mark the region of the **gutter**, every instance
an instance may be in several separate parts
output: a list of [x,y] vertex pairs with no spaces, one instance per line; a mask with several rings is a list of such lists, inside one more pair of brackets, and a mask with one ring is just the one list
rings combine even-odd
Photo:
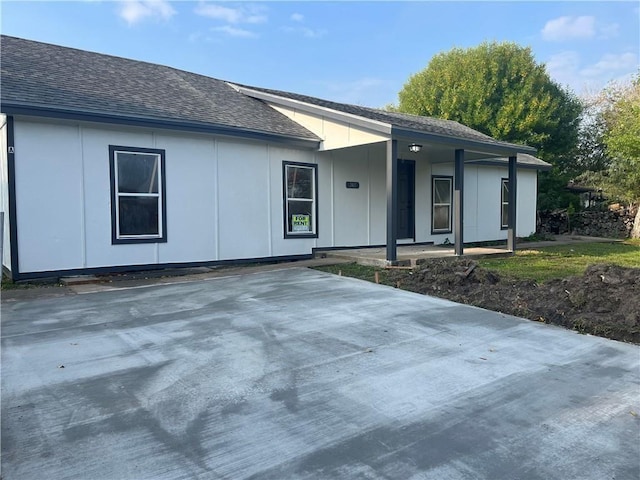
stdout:
[[48,107],[10,102],[1,102],[0,111],[8,115],[16,115],[51,118],[142,127],[147,128],[157,128],[197,133],[203,133],[246,138],[285,144],[313,150],[319,149],[321,141],[319,138],[300,137],[241,128],[224,125],[140,116],[131,116],[92,111],[85,111],[60,107]]

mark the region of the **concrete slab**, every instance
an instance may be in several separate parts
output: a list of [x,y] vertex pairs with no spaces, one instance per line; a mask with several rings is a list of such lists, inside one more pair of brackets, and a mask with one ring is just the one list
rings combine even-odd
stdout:
[[[366,248],[346,249],[340,249],[328,251],[322,251],[320,254],[330,259],[339,259],[345,261],[357,263],[361,265],[377,267],[386,267],[389,263],[386,259],[386,248],[382,247],[364,247]],[[430,245],[399,245],[397,251],[397,266],[415,266],[428,260],[436,258],[455,257],[455,253],[453,248]],[[504,256],[511,256],[512,252],[507,251],[505,247],[467,247],[464,251],[464,256],[468,258],[474,258]]]
[[60,283],[66,286],[80,285],[97,283],[101,281],[99,278],[94,275],[79,275],[75,276],[65,277],[60,278]]
[[640,348],[632,345],[577,334],[562,329],[365,282],[303,269],[287,269],[192,282],[5,303],[2,312],[2,479],[316,479],[320,478],[415,479],[639,479],[640,473]]
[[[338,259],[357,263],[365,266],[384,267],[388,265],[386,258],[386,247],[365,247],[361,248],[350,248],[320,251],[316,254],[328,258]],[[397,250],[398,265],[406,265],[415,266],[431,259],[438,258],[455,257],[453,243],[449,246],[437,245],[398,245]],[[526,250],[534,248],[572,244],[589,243],[611,243],[625,241],[621,239],[613,239],[609,238],[563,235],[557,235],[554,240],[533,242],[518,242],[516,250]],[[510,256],[514,254],[507,249],[505,240],[505,245],[478,247],[464,247],[464,256],[468,258],[476,258]]]

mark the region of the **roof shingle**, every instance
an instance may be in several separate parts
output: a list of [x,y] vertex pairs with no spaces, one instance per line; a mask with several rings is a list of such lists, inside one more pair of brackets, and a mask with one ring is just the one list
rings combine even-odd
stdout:
[[487,144],[504,145],[514,145],[520,148],[527,148],[526,146],[500,141],[455,121],[423,116],[400,113],[360,106],[340,103],[299,94],[271,89],[242,85],[244,88],[266,93],[341,112],[388,124],[394,127],[480,142]]
[[247,96],[235,90],[224,81],[164,66],[2,35],[1,40],[1,103],[63,109],[84,112],[189,122],[205,125],[213,125],[306,139],[319,140],[317,136],[259,100]]
[[135,119],[147,119],[209,127],[223,127],[241,132],[255,132],[317,142],[321,140],[318,136],[271,107],[264,101],[251,95],[246,89],[281,97],[383,123],[397,129],[400,133],[404,130],[445,137],[449,140],[470,141],[496,147],[505,147],[522,152],[535,150],[528,147],[500,141],[454,121],[399,113],[335,102],[289,92],[241,85],[241,92],[225,81],[160,65],[2,35],[1,40],[1,78],[0,103],[4,106],[18,106],[114,116]]

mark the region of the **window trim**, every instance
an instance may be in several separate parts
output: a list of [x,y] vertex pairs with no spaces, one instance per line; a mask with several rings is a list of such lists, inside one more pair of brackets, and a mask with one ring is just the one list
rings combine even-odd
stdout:
[[[167,243],[166,208],[166,196],[165,149],[160,149],[133,147],[114,145],[109,145],[110,180],[111,200],[111,240],[112,244],[164,243]],[[118,220],[119,216],[118,205],[119,193],[117,189],[116,178],[116,155],[118,152],[129,153],[139,153],[155,155],[159,157],[158,187],[159,211],[158,215],[159,229],[159,235],[152,235],[120,236],[118,232],[119,226]],[[135,195],[125,195],[128,196],[137,196]]]
[[[282,177],[283,199],[283,233],[285,239],[306,238],[318,238],[319,227],[318,216],[318,164],[287,161],[282,161]],[[288,231],[288,201],[290,200],[288,196],[287,169],[289,166],[307,168],[311,169],[313,173],[313,200],[310,201],[313,203],[312,209],[313,213],[312,226],[313,231],[310,233],[294,233]],[[303,200],[305,199],[294,199],[292,200]]]
[[[432,181],[431,185],[432,189],[431,202],[431,235],[442,234],[447,234],[452,233],[453,207],[453,176],[437,175],[432,175]],[[436,204],[435,197],[435,184],[437,180],[447,180],[449,184],[450,199],[450,203],[440,203]],[[434,229],[435,214],[434,216],[436,206],[441,206],[443,205],[448,205],[449,207],[448,229]]]
[[[501,200],[500,207],[500,220],[501,230],[507,230],[509,227],[508,221],[509,197],[508,185],[509,185],[509,178],[501,178],[500,189],[500,196]],[[503,199],[504,187],[505,182],[507,185],[507,197]],[[504,215],[504,209],[505,205],[507,208],[507,223],[505,223]]]

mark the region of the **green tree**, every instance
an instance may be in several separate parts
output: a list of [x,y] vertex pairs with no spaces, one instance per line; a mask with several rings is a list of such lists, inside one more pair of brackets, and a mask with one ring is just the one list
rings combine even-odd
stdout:
[[603,105],[598,114],[598,121],[604,126],[600,141],[594,150],[598,152],[604,150],[607,160],[606,168],[593,172],[588,172],[582,176],[586,181],[603,190],[608,198],[618,200],[638,207],[631,236],[640,239],[640,73],[628,84],[620,86],[611,86],[602,91]]
[[546,207],[558,206],[562,192],[556,191],[558,185],[566,183],[572,172],[571,167],[577,142],[582,104],[574,95],[551,80],[544,65],[536,62],[530,49],[511,43],[486,42],[476,47],[466,49],[456,48],[433,57],[425,69],[410,77],[399,94],[398,111],[402,112],[454,120],[501,140],[529,145],[538,148],[538,156],[556,166],[553,171],[541,175],[540,192],[545,199]]
[[610,164],[607,170],[606,182],[608,191],[626,203],[640,203],[640,74],[628,85],[623,88],[611,109],[604,113],[606,128],[604,140],[608,154],[611,160]]

